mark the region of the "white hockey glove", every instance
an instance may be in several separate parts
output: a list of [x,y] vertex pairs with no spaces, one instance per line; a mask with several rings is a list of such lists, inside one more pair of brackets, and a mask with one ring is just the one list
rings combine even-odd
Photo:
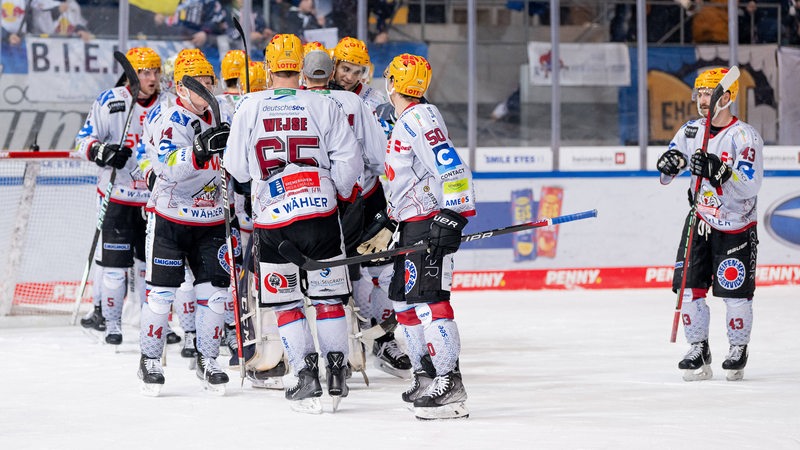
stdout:
[[387,250],[392,243],[394,234],[397,228],[397,223],[390,219],[385,211],[380,211],[375,217],[372,224],[364,230],[362,238],[367,240],[358,246],[357,251],[360,254],[372,254]]

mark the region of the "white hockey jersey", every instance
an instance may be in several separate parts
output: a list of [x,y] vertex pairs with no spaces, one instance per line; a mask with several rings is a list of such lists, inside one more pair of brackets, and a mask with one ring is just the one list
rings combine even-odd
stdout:
[[[231,190],[232,201],[239,226],[241,231],[251,233],[253,229],[253,219],[245,213],[245,197]],[[233,117],[236,108],[242,96],[238,94],[222,94],[215,96],[218,100],[221,112],[221,115],[227,114],[229,117]]]
[[[374,113],[362,99],[353,92],[340,90],[310,89],[310,91],[320,94],[332,99],[343,112],[354,133],[359,145],[359,149],[364,159],[364,170],[357,183],[362,191],[366,193],[372,191],[379,181],[379,177],[383,172],[383,158],[375,160],[369,159],[382,154],[378,152],[386,148],[387,139],[380,126]],[[366,151],[370,147],[374,151]]]
[[298,89],[274,89],[248,94],[240,102],[233,119],[227,148],[224,155],[225,167],[236,180],[242,183],[252,180],[254,227],[259,228],[279,228],[300,220],[329,215],[336,211],[337,197],[350,200],[357,179],[362,170],[363,161],[358,144],[345,116],[332,100],[321,95]]
[[370,86],[360,82],[356,87],[353,92],[359,96],[369,107],[374,113],[378,106],[387,102],[385,95],[380,91]]
[[[133,114],[127,134],[124,140],[124,145],[135,150],[142,136],[143,122],[148,112],[160,102],[161,96],[155,97],[145,107],[134,101],[127,87],[116,87],[102,92],[94,102],[83,126],[76,137],[76,150],[83,157],[88,159],[89,148],[96,142],[118,144],[121,140],[128,112],[133,104]],[[111,202],[135,206],[144,206],[150,197],[144,176],[139,167],[136,157],[132,155],[123,169],[118,169],[114,185],[111,192]],[[100,169],[97,186],[99,194],[104,195],[113,169],[107,166]]]
[[170,92],[166,92],[162,95],[160,103],[151,109],[148,113],[143,124],[142,137],[137,145],[136,152],[137,161],[146,181],[151,171],[158,176],[161,172],[163,161],[159,160],[157,148],[157,140],[161,137],[152,135],[155,132],[160,132],[160,122],[164,112],[176,104],[177,96]]
[[[157,138],[157,158],[161,166],[159,177],[153,189],[151,201],[148,207],[161,217],[176,223],[191,225],[206,226],[218,225],[224,223],[224,213],[221,192],[220,160],[218,155],[214,155],[211,160],[201,167],[197,165],[192,149],[195,136],[216,125],[209,111],[200,117],[183,107],[179,98],[175,105],[163,112],[157,127],[152,131]],[[226,122],[231,121],[229,116],[222,116],[221,121]]]
[[474,188],[470,169],[461,159],[448,136],[448,131],[439,111],[434,105],[417,103],[410,106],[400,115],[394,127],[385,150],[385,173],[388,180],[389,201],[388,214],[397,221],[419,220],[434,216],[440,209],[446,208],[460,213],[464,216],[475,215],[475,203]]
[[[763,139],[752,126],[734,118],[733,122],[709,139],[707,151],[719,157],[721,161],[732,168],[732,176],[718,188],[713,187],[706,178],[702,179],[698,196],[697,215],[715,229],[722,231],[734,232],[743,230],[755,224],[757,220],[757,195],[763,179]],[[678,149],[689,162],[693,153],[702,146],[706,119],[696,119],[688,122],[683,125],[669,144],[669,149]],[[661,173],[661,184],[669,184],[674,178]],[[696,177],[692,174],[690,188],[695,189]]]

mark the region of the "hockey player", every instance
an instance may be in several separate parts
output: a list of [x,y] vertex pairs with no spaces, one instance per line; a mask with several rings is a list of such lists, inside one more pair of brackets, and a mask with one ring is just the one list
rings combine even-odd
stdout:
[[357,143],[345,117],[332,101],[300,88],[300,74],[303,62],[303,49],[300,39],[295,35],[277,34],[268,44],[265,52],[269,90],[246,95],[241,101],[233,119],[230,139],[225,154],[226,168],[240,184],[252,181],[255,248],[259,263],[260,303],[274,307],[284,348],[298,384],[284,393],[294,410],[320,414],[322,389],[319,380],[319,358],[303,311],[303,296],[307,296],[315,307],[317,335],[321,352],[327,365],[327,387],[336,408],[340,399],[348,394],[345,373],[348,350],[347,326],[342,301],[351,294],[346,268],[340,267],[306,272],[285,260],[276,249],[285,238],[317,259],[338,259],[344,256],[336,201],[350,201],[362,163]]
[[[100,291],[102,314],[106,323],[105,342],[118,346],[122,341],[121,323],[123,300],[126,294],[127,269],[135,265],[134,273],[141,274],[144,262],[145,221],[140,210],[148,202],[149,194],[144,177],[132,155],[142,133],[142,121],[150,109],[158,104],[159,98],[161,60],[158,54],[149,47],[131,48],[125,56],[139,75],[140,91],[137,99],[132,99],[128,86],[116,87],[102,92],[94,102],[86,120],[76,139],[76,151],[102,168],[98,177],[98,191],[104,193],[112,172],[116,170],[117,174],[106,211],[98,249],[98,265],[101,271],[100,280],[94,287]],[[134,109],[127,135],[122,137],[130,107]]]
[[228,376],[216,360],[223,328],[225,307],[231,300],[228,288],[230,283],[228,271],[232,262],[228,260],[223,208],[219,159],[228,135],[227,117],[220,123],[215,123],[206,103],[200,96],[186,88],[181,81],[185,75],[193,77],[212,90],[215,78],[213,68],[201,53],[185,52],[176,59],[174,76],[178,98],[175,105],[164,112],[155,136],[159,136],[158,148],[161,171],[154,185],[151,202],[155,219],[149,222],[147,279],[149,286],[147,301],[142,310],[140,337],[141,356],[138,374],[144,383],[143,393],[157,396],[165,380],[159,360],[164,347],[163,332],[166,328],[169,310],[176,297],[176,291],[184,280],[184,264],[188,263],[195,278],[197,346],[197,361],[196,372],[206,388],[217,394],[224,394]]
[[416,417],[422,419],[467,417],[466,394],[458,364],[460,340],[450,299],[453,264],[452,254],[459,248],[462,230],[475,212],[474,194],[471,171],[462,161],[449,138],[447,128],[439,111],[434,105],[418,103],[431,81],[431,67],[423,57],[403,53],[393,59],[384,73],[387,94],[399,117],[390,137],[385,153],[385,171],[389,196],[388,214],[399,223],[399,245],[408,245],[429,239],[430,252],[418,252],[396,257],[394,263],[394,272],[389,291],[399,323],[403,326],[413,369],[412,387],[402,395],[403,400],[413,404]]
[[[326,87],[333,70],[333,63],[326,51],[312,50],[305,55],[303,74],[308,89],[333,98],[345,114],[359,142],[359,149],[365,160],[364,172],[359,180],[360,197],[348,210],[342,223],[347,252],[353,254],[363,241],[364,225],[371,225],[375,216],[386,210],[386,199],[379,179],[383,166],[382,150],[386,148],[386,139],[372,111],[355,93],[343,90],[328,90]],[[353,297],[361,317],[367,320],[360,327],[367,328],[378,325],[394,313],[386,291],[379,287],[380,275],[386,270],[391,270],[391,261],[378,261],[363,264],[354,268],[357,273],[351,277],[354,287]],[[408,357],[399,348],[392,331],[377,338],[373,344],[373,353],[376,357],[375,365],[380,369],[395,376],[406,378],[410,375],[411,364]],[[370,162],[369,157],[376,154],[381,156]],[[359,369],[357,360],[353,366]],[[367,147],[377,151],[370,152]]]
[[370,77],[371,63],[366,44],[357,38],[349,37],[343,37],[333,49],[333,55],[335,66],[331,89],[343,89],[356,93],[374,112],[379,105],[386,102],[384,95],[379,91],[366,84]]
[[[683,261],[691,215],[687,217],[677,255],[673,280],[673,291],[678,292],[683,276],[687,276],[681,311],[685,336],[691,347],[678,366],[684,371],[684,380],[691,381],[712,378],[711,353],[708,344],[710,312],[705,300],[710,286],[715,296],[723,298],[727,311],[726,318],[729,352],[721,367],[728,371],[727,380],[740,380],[747,360],[753,316],[752,303],[755,285],[757,234],[757,195],[763,179],[762,138],[754,128],[734,116],[729,108],[737,97],[739,86],[737,80],[717,103],[715,113],[708,124],[706,118],[690,120],[681,127],[657,163],[662,184],[667,184],[686,169],[692,172],[689,195],[693,207],[689,214],[696,214],[695,228],[688,261]],[[708,118],[712,91],[728,71],[720,68],[707,70],[699,74],[694,85],[693,98],[701,116]],[[707,150],[702,148],[704,129],[710,126]],[[701,180],[698,192],[692,192],[698,176]]]

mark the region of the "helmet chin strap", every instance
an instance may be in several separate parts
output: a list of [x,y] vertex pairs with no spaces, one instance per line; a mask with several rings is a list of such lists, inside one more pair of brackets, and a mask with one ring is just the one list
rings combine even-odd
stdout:
[[389,85],[391,81],[390,78],[386,78],[385,81],[385,91],[387,95],[388,102],[392,105],[393,108],[397,108],[396,107],[392,101],[392,97],[391,96],[395,91],[394,85],[392,82],[391,90],[389,86]]
[[[712,122],[716,118],[719,113],[724,110],[729,108],[734,101],[729,101],[724,105],[719,105],[722,100],[720,97],[715,106],[715,112],[712,118]],[[698,97],[697,104],[697,111],[701,117],[706,117],[703,113],[701,107],[700,100]]]
[[[199,115],[204,113],[208,109],[207,105],[206,108],[201,109],[194,104],[191,100],[189,95],[181,95],[180,90],[176,89],[176,92],[180,99],[186,101],[187,104],[191,106],[194,111],[200,111],[200,113],[195,113]],[[180,86],[183,87],[184,90],[188,92],[190,90],[181,84]]]

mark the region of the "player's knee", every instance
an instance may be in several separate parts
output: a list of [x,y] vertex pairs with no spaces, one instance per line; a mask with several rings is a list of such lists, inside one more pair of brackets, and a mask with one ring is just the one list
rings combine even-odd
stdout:
[[427,324],[437,320],[445,319],[454,320],[454,313],[451,305],[449,301],[441,301],[439,302],[424,304],[419,304],[415,306],[417,316],[421,323]]
[[297,305],[287,309],[283,309],[277,310],[275,312],[278,326],[281,327],[301,320],[305,320],[305,315],[301,306]]
[[708,288],[702,289],[704,288],[692,288],[688,289],[685,289],[683,293],[683,299],[682,297],[683,302],[689,302],[694,301],[701,300],[706,298],[708,292]]
[[195,288],[198,306],[206,306],[212,311],[217,314],[224,314],[226,305],[230,300],[230,294],[228,288],[214,286],[209,282],[205,282],[197,285]]
[[752,298],[722,298],[728,308],[734,308],[748,305],[752,300]]
[[404,308],[398,307],[398,302],[393,302],[395,307],[395,313],[398,323],[405,326],[413,326],[418,325],[421,323],[417,315],[416,310],[414,306],[407,306]]
[[103,271],[102,278],[103,286],[108,289],[117,289],[123,287],[126,281],[126,269],[120,268],[103,268],[102,273]]
[[314,304],[316,315],[316,320],[337,319],[341,319],[345,317],[345,312],[342,303],[338,302],[333,304],[319,303]]
[[161,315],[168,314],[171,306],[175,299],[175,292],[174,288],[151,287],[148,293],[146,305],[153,313]]

